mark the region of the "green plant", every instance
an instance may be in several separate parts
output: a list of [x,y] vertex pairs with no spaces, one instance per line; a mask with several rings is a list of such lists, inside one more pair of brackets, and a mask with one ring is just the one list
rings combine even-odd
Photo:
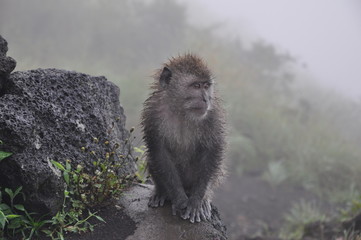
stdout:
[[[83,146],[81,149],[85,154],[89,154],[89,157],[94,159],[92,162],[93,167],[86,170],[83,165],[78,165],[74,168],[71,164],[71,160],[66,160],[65,164],[52,160],[51,163],[62,172],[63,177],[66,184],[66,188],[64,192],[64,197],[63,208],[50,221],[52,227],[43,231],[48,236],[54,239],[63,239],[66,232],[80,233],[94,230],[94,225],[89,223],[89,219],[94,217],[100,221],[104,221],[101,217],[89,211],[84,213],[87,208],[103,205],[106,201],[118,196],[121,193],[128,181],[127,177],[122,178],[117,174],[122,166],[123,168],[123,163],[129,156],[130,158],[132,142],[127,139],[121,149],[119,144],[116,143],[111,146],[110,142],[106,140],[101,141],[97,138],[93,138],[93,144],[104,144],[109,150],[103,155]],[[131,133],[134,131],[134,127],[129,132]],[[114,126],[113,125],[109,132],[111,132]]]
[[[6,158],[12,155],[12,153],[1,151],[0,152],[0,161],[1,161]],[[4,144],[2,143],[4,142],[0,140],[0,145]]]
[[137,166],[137,170],[135,173],[135,175],[137,178],[141,183],[145,183],[149,176],[148,172],[147,171],[147,163],[145,159],[145,146],[140,146],[142,147],[134,147],[134,151],[137,153],[137,157],[135,159]]
[[[69,232],[78,233],[89,231],[93,231],[95,225],[90,223],[88,220],[94,218],[104,222],[103,219],[87,209],[91,207],[99,206],[109,199],[119,196],[128,180],[119,176],[118,173],[125,159],[130,157],[132,142],[127,139],[120,150],[120,144],[111,145],[109,141],[104,141],[94,138],[92,142],[97,143],[104,144],[106,149],[111,149],[103,155],[82,147],[82,150],[94,159],[92,169],[86,171],[83,166],[79,165],[72,167],[70,160],[66,160],[65,164],[55,161],[51,161],[54,166],[61,171],[66,185],[63,201],[62,208],[58,213],[49,220],[45,220],[34,218],[35,213],[30,213],[20,204],[15,204],[15,199],[22,195],[24,201],[26,196],[21,192],[22,186],[14,191],[7,188],[4,190],[9,200],[9,205],[2,202],[2,192],[0,195],[0,237],[3,237],[4,231],[10,232],[14,235],[20,233],[24,239],[30,239],[41,231],[49,237],[53,239],[64,239],[64,234]],[[139,177],[145,176],[145,163],[143,158],[144,152],[141,148],[137,148],[136,152],[140,155],[136,158],[139,160],[138,169]],[[0,161],[12,153],[0,152]],[[112,127],[109,131],[113,131],[114,123]],[[130,131],[130,134],[134,131],[133,127]]]
[[24,239],[30,240],[34,235],[38,235],[40,233],[40,229],[49,222],[46,220],[38,219],[33,217],[34,213],[29,213],[22,204],[15,204],[15,199],[21,198],[23,202],[25,199],[25,195],[21,192],[23,187],[19,187],[14,191],[6,187],[4,191],[6,193],[10,203],[9,205],[3,202],[2,196],[3,192],[0,191],[0,238],[5,231],[10,235],[15,235],[19,233],[23,236]]
[[50,221],[48,220],[43,220],[43,217],[37,218],[32,216],[37,214],[35,213],[28,213],[28,212],[24,207],[23,205],[18,205],[16,208],[22,212],[23,212],[21,216],[22,220],[22,229],[21,231],[24,238],[25,238],[25,232],[28,231],[29,233],[28,237],[26,237],[27,240],[31,239],[34,235],[39,235],[40,231],[46,224],[50,223]]
[[98,158],[95,152],[91,150],[90,154],[92,155],[97,159],[93,163],[93,169],[91,172],[87,172],[82,165],[77,165],[75,169],[71,168],[70,160],[66,161],[65,167],[58,162],[52,161],[52,162],[57,168],[63,172],[64,179],[69,188],[69,191],[72,196],[79,200],[88,207],[93,207],[101,204],[110,199],[119,195],[124,187],[125,179],[120,178],[117,173],[122,164],[113,161],[112,158],[115,154],[115,152],[106,153],[105,158]]
[[66,184],[66,188],[64,191],[64,197],[62,209],[54,216],[48,222],[52,225],[47,229],[42,230],[47,236],[53,239],[64,239],[64,234],[68,232],[76,233],[80,233],[88,231],[93,231],[94,225],[88,222],[89,219],[94,217],[100,221],[105,221],[100,217],[88,210],[87,214],[84,214],[85,209],[86,210],[88,202],[82,198],[81,191],[82,187],[88,187],[83,185],[84,174],[82,172],[82,168],[79,164],[75,170],[72,169],[69,159],[67,160],[64,167],[61,163],[55,161],[51,161],[53,165],[57,168],[62,171],[64,180]]
[[327,220],[326,216],[319,210],[315,204],[302,200],[298,203],[295,203],[288,214],[286,214],[284,218],[285,220],[285,224],[282,228],[280,232],[280,237],[284,239],[290,239],[297,240],[302,239],[304,233],[304,229],[306,225],[316,221],[323,222]]
[[[90,223],[88,220],[94,217],[100,221],[105,222],[101,217],[96,215],[96,213],[93,213],[88,210],[87,216],[84,217],[83,208],[73,207],[69,207],[71,208],[67,210],[66,205],[63,205],[63,209],[56,214],[52,219],[48,221],[51,225],[48,229],[44,229],[42,230],[46,235],[52,239],[57,240],[59,239],[63,240],[65,233],[83,233],[89,231],[93,231],[95,225]],[[69,201],[73,202],[69,197]]]
[[[20,186],[14,191],[9,188],[5,188],[4,192],[8,198],[10,203],[9,205],[3,202],[3,193],[0,187],[0,236],[1,238],[5,230],[13,235],[20,233],[26,239],[31,239],[34,235],[38,235],[39,231],[47,222],[46,220],[38,219],[33,217],[34,213],[29,213],[22,204],[15,204],[15,199],[20,198],[21,196],[22,201],[25,201],[25,196],[22,192],[22,187]],[[0,161],[12,155],[12,153],[0,151]],[[0,145],[4,143],[0,139]]]
[[[3,233],[5,230],[16,229],[15,226],[17,226],[18,219],[22,216],[19,215],[14,213],[14,205],[12,204],[9,205],[3,202],[3,191],[0,191],[0,226],[1,232],[0,237],[3,237]],[[5,193],[7,193],[11,191],[12,195],[13,196],[9,196],[12,200],[14,199],[17,194],[17,193],[21,191],[21,187],[19,187],[14,193],[9,189],[5,189]]]

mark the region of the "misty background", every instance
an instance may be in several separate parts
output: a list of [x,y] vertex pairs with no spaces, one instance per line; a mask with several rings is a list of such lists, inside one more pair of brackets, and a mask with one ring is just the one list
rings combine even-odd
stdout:
[[[151,75],[170,57],[190,52],[200,55],[212,69],[228,113],[229,143],[227,158],[229,175],[223,186],[215,194],[214,202],[220,210],[231,239],[239,239],[244,235],[259,235],[280,236],[286,239],[294,235],[299,224],[309,220],[328,219],[340,215],[340,207],[351,214],[352,203],[361,197],[361,127],[361,3],[356,0],[336,1],[317,0],[297,1],[275,0],[271,1],[231,0],[224,1],[188,0],[133,0],[115,1],[85,0],[81,1],[61,0],[0,0],[0,33],[9,43],[8,55],[17,61],[16,70],[27,70],[37,68],[58,68],[82,72],[93,75],[103,75],[119,86],[121,94],[120,99],[127,116],[127,126],[139,128],[139,120],[142,104],[149,92],[148,87],[152,81]],[[313,216],[303,216],[305,212]]]
[[361,70],[360,66],[361,58],[361,2],[357,0],[336,1],[320,0],[315,1],[311,0],[298,1],[276,0],[269,1],[259,0],[235,0],[215,1],[200,0],[185,2],[194,3],[199,7],[189,8],[196,22],[209,23],[210,18],[223,22],[234,35],[241,34],[243,40],[251,42],[260,38],[270,42],[278,48],[291,53],[299,62],[306,64],[308,72],[315,76],[317,81],[337,91],[353,97],[359,99],[361,95]]

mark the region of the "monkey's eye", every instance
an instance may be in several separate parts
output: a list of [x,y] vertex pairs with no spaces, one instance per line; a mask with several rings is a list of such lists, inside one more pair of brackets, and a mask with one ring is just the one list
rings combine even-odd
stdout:
[[199,83],[194,83],[192,86],[195,88],[199,89],[200,87],[201,89],[201,84]]
[[211,86],[211,83],[207,82],[205,83],[204,84],[204,88],[207,89]]

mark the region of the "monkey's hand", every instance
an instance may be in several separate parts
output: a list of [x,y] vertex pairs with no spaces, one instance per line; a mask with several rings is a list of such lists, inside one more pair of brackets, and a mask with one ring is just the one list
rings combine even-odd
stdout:
[[149,207],[151,207],[155,208],[160,206],[161,208],[164,205],[165,201],[166,199],[167,201],[167,196],[163,194],[160,194],[155,192],[150,198],[148,204]]
[[208,199],[203,200],[195,197],[190,197],[185,211],[183,215],[182,216],[183,219],[190,219],[190,223],[198,222],[209,220],[211,219],[211,207],[210,203]]

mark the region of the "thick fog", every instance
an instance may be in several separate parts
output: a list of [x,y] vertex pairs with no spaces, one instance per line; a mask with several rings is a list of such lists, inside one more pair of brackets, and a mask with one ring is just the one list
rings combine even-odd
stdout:
[[223,24],[229,32],[241,34],[251,41],[260,38],[275,44],[278,48],[289,52],[307,66],[309,72],[321,83],[354,98],[360,98],[361,92],[361,2],[357,0],[337,0],[333,1],[323,0],[309,0],[299,1],[277,0],[268,1],[262,0],[239,0],[209,1],[205,0],[191,1],[185,1],[195,7],[190,9],[191,17],[194,21],[203,23],[217,21]]

